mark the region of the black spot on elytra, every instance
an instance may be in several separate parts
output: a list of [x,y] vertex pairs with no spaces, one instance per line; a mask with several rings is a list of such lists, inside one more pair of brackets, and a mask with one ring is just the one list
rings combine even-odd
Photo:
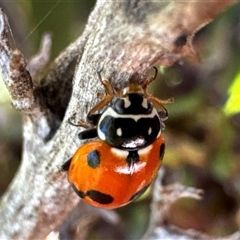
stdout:
[[77,189],[74,184],[70,183],[72,187],[77,194],[80,198],[84,198],[88,196],[90,198],[94,201],[100,204],[111,204],[114,200],[114,199],[111,195],[105,194],[95,190],[88,190],[87,192],[83,192],[83,191]]
[[140,197],[147,189],[150,185],[150,184],[144,187],[133,195],[131,197],[129,200],[129,201],[133,201]]
[[165,153],[165,144],[163,144],[165,143],[161,144],[159,152],[159,156],[162,161]]
[[100,152],[96,150],[94,150],[90,152],[87,156],[87,161],[88,165],[92,168],[95,168],[99,166],[100,162]]
[[86,196],[83,191],[78,190],[74,184],[70,182],[70,184],[73,189],[77,194],[80,198],[84,198]]
[[88,191],[87,191],[86,195],[90,197],[92,200],[101,204],[109,204],[113,202],[114,200],[114,199],[111,195],[105,194],[95,190],[90,190]]
[[72,158],[70,159],[63,164],[60,169],[60,170],[64,172],[64,171],[68,171],[69,168],[71,163]]

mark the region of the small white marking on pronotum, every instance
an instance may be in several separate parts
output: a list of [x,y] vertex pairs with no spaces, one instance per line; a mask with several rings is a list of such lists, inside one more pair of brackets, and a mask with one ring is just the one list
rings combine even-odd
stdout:
[[150,126],[148,130],[148,134],[149,136],[152,132],[152,128]]
[[123,95],[127,94],[129,91],[129,87],[127,87],[123,89]]
[[122,129],[120,128],[119,127],[116,131],[117,136],[121,137],[122,135]]
[[122,98],[124,102],[124,107],[125,109],[129,107],[131,104],[131,103],[128,96],[124,98]]
[[143,108],[148,109],[148,100],[145,98],[143,98],[142,106]]

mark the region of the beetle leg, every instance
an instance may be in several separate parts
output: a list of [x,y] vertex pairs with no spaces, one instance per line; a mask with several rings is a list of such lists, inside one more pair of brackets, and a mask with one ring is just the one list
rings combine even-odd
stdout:
[[168,117],[168,113],[167,109],[161,104],[166,104],[171,103],[173,102],[173,98],[170,98],[166,100],[162,100],[153,96],[149,94],[145,94],[145,97],[153,103],[153,105],[154,105],[159,108],[163,110],[158,112],[160,117],[164,122],[165,119],[166,121]]
[[104,87],[107,94],[108,95],[114,95],[114,92],[112,87],[109,81],[110,80],[103,80],[101,76],[101,71],[97,71],[98,77],[100,81]]
[[153,67],[155,71],[154,75],[149,78],[150,79],[145,80],[143,87],[144,91],[146,90],[148,85],[154,81],[157,77],[158,73],[158,70],[155,66]]
[[76,122],[75,119],[76,121],[75,117],[76,119],[76,113],[75,113],[68,119],[68,123],[71,125],[78,127],[83,127],[89,129],[87,128],[92,128],[95,126],[90,122],[88,122],[81,119]]
[[84,139],[88,139],[97,137],[97,129],[95,128],[90,128],[92,129],[87,129],[83,131],[78,134],[79,139],[84,140]]
[[88,119],[90,118],[91,120],[91,117],[95,112],[100,110],[105,106],[113,99],[114,95],[106,95],[103,99],[94,106],[89,112],[87,116],[87,120]]

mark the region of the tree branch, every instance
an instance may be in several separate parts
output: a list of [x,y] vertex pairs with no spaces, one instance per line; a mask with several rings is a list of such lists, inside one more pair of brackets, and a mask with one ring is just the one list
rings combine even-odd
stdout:
[[[186,56],[196,57],[191,42],[195,32],[210,21],[220,12],[235,1],[187,2],[171,1],[161,2],[139,0],[129,1],[103,1],[99,0],[90,16],[85,30],[82,36],[65,50],[53,63],[45,76],[38,79],[33,79],[33,84],[28,84],[28,90],[33,90],[34,102],[34,107],[24,111],[23,135],[24,139],[23,148],[23,158],[19,169],[7,192],[3,197],[0,204],[0,239],[42,239],[59,225],[78,202],[78,198],[69,186],[65,174],[60,172],[60,167],[63,162],[70,158],[79,145],[77,138],[78,129],[67,124],[67,120],[75,111],[78,118],[85,118],[88,111],[98,100],[97,93],[102,87],[98,80],[96,73],[96,69],[103,69],[102,76],[112,80],[112,84],[121,88],[130,81],[141,83],[145,76],[146,71],[152,66],[158,64],[167,66]],[[3,77],[7,86],[11,80],[10,58],[12,51],[7,42],[7,29],[5,16],[1,15],[0,23],[1,43],[0,64]],[[79,57],[74,76],[73,75],[76,62]],[[15,98],[22,100],[18,94]],[[73,89],[71,84],[73,79]]]

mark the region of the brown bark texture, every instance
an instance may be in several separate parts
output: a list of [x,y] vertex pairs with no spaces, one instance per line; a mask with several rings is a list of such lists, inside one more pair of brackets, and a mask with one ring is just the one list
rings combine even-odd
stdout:
[[39,54],[41,60],[29,62],[28,72],[25,67],[24,58],[19,51],[15,51],[9,46],[8,37],[9,33],[5,15],[1,12],[0,25],[1,42],[0,63],[2,76],[11,97],[13,106],[23,113],[23,151],[21,165],[15,177],[0,203],[0,239],[42,239],[59,226],[80,200],[69,186],[66,175],[60,171],[61,164],[70,158],[76,150],[83,143],[77,140],[77,135],[81,129],[70,125],[67,121],[75,112],[77,119],[85,119],[87,113],[98,100],[97,93],[104,90],[97,77],[96,71],[102,69],[101,75],[105,79],[111,79],[112,84],[118,88],[122,88],[131,81],[140,83],[145,78],[147,70],[155,65],[167,66],[184,57],[198,58],[192,46],[192,38],[197,31],[213,19],[235,1],[149,1],[143,0],[121,1],[102,1],[98,0],[89,18],[83,34],[54,60],[44,76],[38,77],[35,73],[36,69],[43,67],[41,63],[47,60],[48,39],[45,42],[45,46]]

